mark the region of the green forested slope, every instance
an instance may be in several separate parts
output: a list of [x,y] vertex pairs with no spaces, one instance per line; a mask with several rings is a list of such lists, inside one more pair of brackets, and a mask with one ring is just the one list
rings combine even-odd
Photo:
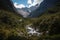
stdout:
[[[60,28],[60,6],[59,5],[55,5],[57,6],[50,8],[46,11],[40,16],[38,18],[34,18],[35,21],[33,23],[33,26],[38,28],[40,31],[38,31],[42,33],[42,35],[41,35],[39,40],[60,40],[60,30],[59,32]],[[36,19],[37,20],[35,20],[35,19]]]
[[[56,6],[51,8],[50,8],[43,13],[42,12],[42,16],[41,14],[38,18],[24,18],[15,13],[9,12],[10,11],[0,10],[0,40],[60,40],[60,4],[56,4]],[[26,31],[25,26],[29,24],[32,24],[33,29],[34,28],[38,28],[40,33],[43,33],[38,37],[39,36],[34,36],[34,35],[30,37],[29,36]],[[23,34],[22,35],[22,33],[23,33]]]
[[[23,40],[24,36],[23,38],[21,37],[20,36],[20,32],[21,32],[25,33],[21,36],[23,36],[27,33],[26,32],[24,28],[24,22],[25,21],[20,21],[21,18],[23,20],[23,18],[17,14],[15,13],[3,10],[0,10],[0,40],[16,40],[20,39],[18,40]],[[19,35],[19,36],[18,37],[18,35]],[[10,39],[10,37],[11,37],[11,38]],[[16,37],[16,38],[15,39],[15,37]],[[18,38],[19,39],[17,39],[17,38]],[[25,37],[25,39],[26,39],[26,38]]]

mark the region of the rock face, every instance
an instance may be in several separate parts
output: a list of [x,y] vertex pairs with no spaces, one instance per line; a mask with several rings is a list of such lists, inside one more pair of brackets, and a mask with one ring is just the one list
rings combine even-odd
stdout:
[[15,6],[14,8],[12,0],[0,0],[0,9],[2,9],[10,11],[15,11]]
[[37,17],[38,16],[49,8],[54,7],[56,6],[56,2],[60,2],[60,0],[44,0],[40,5],[35,11],[31,12],[29,17]]

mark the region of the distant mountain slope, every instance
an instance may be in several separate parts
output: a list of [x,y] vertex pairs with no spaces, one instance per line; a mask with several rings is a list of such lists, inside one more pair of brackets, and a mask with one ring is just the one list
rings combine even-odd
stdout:
[[39,4],[36,4],[36,5],[29,8],[28,7],[20,8],[15,8],[18,10],[22,10],[26,12],[30,12],[29,13],[33,11],[39,7]]
[[57,3],[55,2],[60,2],[60,0],[44,0],[40,5],[35,11],[31,12],[29,17],[37,17],[38,16],[49,8],[54,7],[55,7]]
[[16,8],[19,14],[26,18],[29,16],[32,11],[36,10],[39,6],[39,4],[36,4],[36,5],[29,8],[28,7],[22,8]]

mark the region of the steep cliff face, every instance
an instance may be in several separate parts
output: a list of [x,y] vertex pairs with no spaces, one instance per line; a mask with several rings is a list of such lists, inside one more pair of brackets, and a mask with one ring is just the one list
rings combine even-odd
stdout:
[[10,11],[15,11],[15,6],[14,8],[12,0],[0,0],[0,11],[2,9]]
[[42,13],[48,9],[56,6],[56,5],[58,1],[60,5],[60,0],[44,0],[36,10],[31,13],[30,17],[36,17],[40,15]]

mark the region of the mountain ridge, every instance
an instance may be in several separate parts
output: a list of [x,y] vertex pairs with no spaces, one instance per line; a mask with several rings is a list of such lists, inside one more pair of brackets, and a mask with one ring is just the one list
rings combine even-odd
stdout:
[[60,0],[44,0],[36,10],[30,13],[29,17],[33,17],[31,18],[36,17],[40,15],[49,8],[52,8],[54,6],[55,8],[56,4],[55,6],[56,2],[60,1]]

